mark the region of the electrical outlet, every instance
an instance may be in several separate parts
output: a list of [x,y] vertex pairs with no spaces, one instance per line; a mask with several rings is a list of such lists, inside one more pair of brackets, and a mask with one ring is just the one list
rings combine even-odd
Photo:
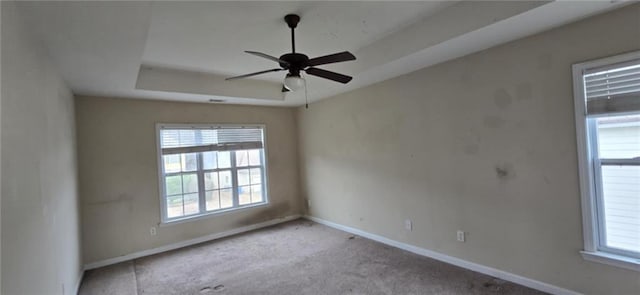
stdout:
[[412,231],[412,221],[410,219],[406,219],[404,223],[405,225],[405,229],[409,231]]
[[465,242],[465,232],[461,230],[458,230],[457,233],[457,241],[461,242]]
[[151,227],[150,230],[150,235],[155,236],[157,233],[156,227]]
[[311,200],[309,199],[307,199],[307,207],[310,208],[311,208]]

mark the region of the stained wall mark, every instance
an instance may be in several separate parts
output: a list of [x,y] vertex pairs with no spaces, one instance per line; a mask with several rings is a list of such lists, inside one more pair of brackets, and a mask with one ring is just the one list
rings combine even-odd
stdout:
[[503,163],[505,164],[500,164],[495,166],[495,172],[498,179],[503,180],[507,180],[512,179],[516,177],[514,166],[510,163]]
[[503,88],[497,89],[494,94],[494,101],[496,106],[502,109],[506,109],[510,106],[512,102],[512,98],[510,94],[508,93],[506,89]]

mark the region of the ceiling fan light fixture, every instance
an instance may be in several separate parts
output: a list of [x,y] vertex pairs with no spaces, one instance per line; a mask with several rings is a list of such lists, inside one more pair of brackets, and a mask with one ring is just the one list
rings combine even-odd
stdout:
[[295,75],[287,74],[286,78],[284,79],[284,83],[285,87],[292,91],[296,91],[303,88],[305,84],[305,80],[301,77],[299,75]]

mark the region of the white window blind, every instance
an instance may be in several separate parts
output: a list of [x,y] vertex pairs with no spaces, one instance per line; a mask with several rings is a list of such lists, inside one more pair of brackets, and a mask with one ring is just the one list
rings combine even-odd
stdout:
[[587,114],[592,115],[608,113],[612,113],[640,111],[640,58],[622,63],[589,69],[583,72],[584,88],[585,98],[587,106]]
[[173,154],[212,151],[238,150],[259,149],[263,147],[263,132],[262,128],[256,127],[237,127],[203,128],[173,128],[165,127],[160,130],[161,144],[162,154]]

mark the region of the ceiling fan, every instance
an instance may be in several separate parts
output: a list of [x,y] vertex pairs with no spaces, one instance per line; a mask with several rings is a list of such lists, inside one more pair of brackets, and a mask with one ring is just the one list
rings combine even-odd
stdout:
[[285,78],[282,92],[293,91],[301,88],[305,85],[305,81],[300,75],[301,71],[307,72],[307,74],[327,79],[345,84],[352,80],[352,77],[338,73],[314,67],[321,65],[348,61],[357,59],[354,55],[347,51],[337,53],[309,59],[307,55],[295,52],[295,36],[294,31],[300,20],[300,16],[293,14],[287,14],[284,19],[291,31],[292,52],[284,54],[278,58],[264,53],[253,51],[244,51],[247,53],[271,60],[279,63],[281,67],[238,76],[226,78],[225,80],[231,80],[245,78],[262,74],[287,70],[288,72]]

